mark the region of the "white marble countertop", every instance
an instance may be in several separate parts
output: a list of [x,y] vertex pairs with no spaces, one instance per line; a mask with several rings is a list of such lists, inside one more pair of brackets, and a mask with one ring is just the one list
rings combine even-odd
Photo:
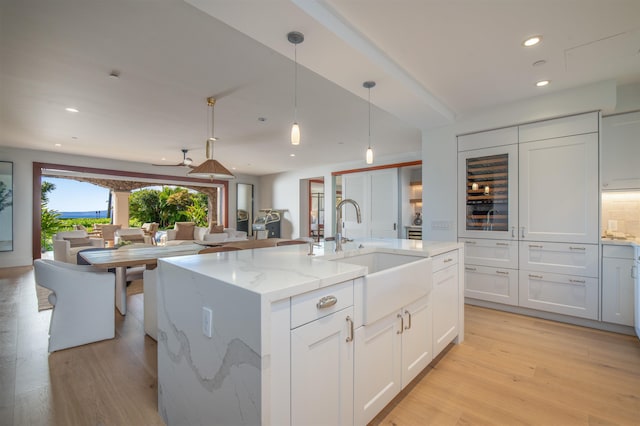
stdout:
[[619,239],[605,238],[601,238],[601,243],[604,245],[627,245],[636,247],[640,247],[640,240],[639,238],[631,239],[623,239],[625,240]]
[[307,244],[187,256],[160,259],[159,263],[166,262],[193,272],[207,276],[223,283],[246,289],[269,301],[279,300],[365,275],[367,271],[366,267],[328,260],[344,256],[345,252],[367,253],[374,251],[425,256],[433,256],[460,248],[462,244],[455,242],[446,242],[392,239],[363,239],[343,244],[344,253],[334,253],[334,242],[322,242],[319,247],[314,247],[315,256],[307,256],[309,248]]

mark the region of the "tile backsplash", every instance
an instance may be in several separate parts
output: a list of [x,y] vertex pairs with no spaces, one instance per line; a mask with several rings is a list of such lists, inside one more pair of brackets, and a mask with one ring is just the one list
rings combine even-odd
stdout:
[[622,232],[628,237],[640,237],[640,191],[626,191],[622,192],[602,192],[602,219],[601,230],[603,235],[607,232]]

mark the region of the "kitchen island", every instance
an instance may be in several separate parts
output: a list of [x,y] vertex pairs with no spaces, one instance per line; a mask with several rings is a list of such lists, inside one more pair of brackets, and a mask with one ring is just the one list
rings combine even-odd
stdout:
[[[458,243],[403,240],[358,240],[344,245],[344,252],[333,253],[333,243],[326,242],[309,257],[307,245],[289,246],[163,259],[158,262],[158,410],[167,424],[283,425],[316,422],[327,424],[365,424],[422,370],[451,341],[461,342],[464,337],[462,263],[462,245]],[[403,268],[419,265],[429,272],[413,277],[410,289],[423,288],[415,301],[397,307],[398,297],[389,297],[388,312],[378,303],[375,318],[367,319],[366,300],[370,300],[372,291],[366,284],[374,278],[371,268],[352,261],[378,252],[387,258],[412,255],[412,262],[392,267],[380,273],[396,272],[403,277]],[[389,285],[397,285],[401,296],[405,284],[391,279]],[[378,386],[388,391],[374,393],[371,399],[368,392]]]

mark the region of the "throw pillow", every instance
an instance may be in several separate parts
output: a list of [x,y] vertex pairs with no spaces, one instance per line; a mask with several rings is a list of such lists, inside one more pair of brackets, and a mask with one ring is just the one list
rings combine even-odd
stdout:
[[195,222],[175,222],[174,228],[176,231],[176,235],[175,240],[194,240],[194,234]]
[[213,234],[219,233],[223,233],[224,231],[224,226],[222,225],[218,225],[214,223],[211,223],[209,229],[208,233]]
[[89,237],[79,238],[64,237],[64,240],[69,241],[71,249],[72,248],[90,245],[90,241]]
[[137,242],[141,242],[143,243],[145,242],[144,237],[143,235],[135,235],[131,234],[133,235],[123,235],[119,236],[120,240],[125,241]]

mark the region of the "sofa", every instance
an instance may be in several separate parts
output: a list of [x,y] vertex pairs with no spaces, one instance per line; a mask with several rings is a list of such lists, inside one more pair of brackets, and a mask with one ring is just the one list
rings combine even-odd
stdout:
[[54,260],[69,263],[76,264],[77,255],[78,251],[89,248],[104,248],[104,240],[101,238],[90,238],[86,231],[80,230],[73,231],[66,231],[55,234],[52,236]]
[[[213,227],[204,227],[196,226],[194,222],[176,222],[173,229],[166,230],[166,245],[172,245],[187,244],[202,241],[209,243],[222,243],[247,240],[247,233],[243,231],[238,231],[232,228],[225,228],[221,226]],[[209,232],[213,230],[216,232]]]

